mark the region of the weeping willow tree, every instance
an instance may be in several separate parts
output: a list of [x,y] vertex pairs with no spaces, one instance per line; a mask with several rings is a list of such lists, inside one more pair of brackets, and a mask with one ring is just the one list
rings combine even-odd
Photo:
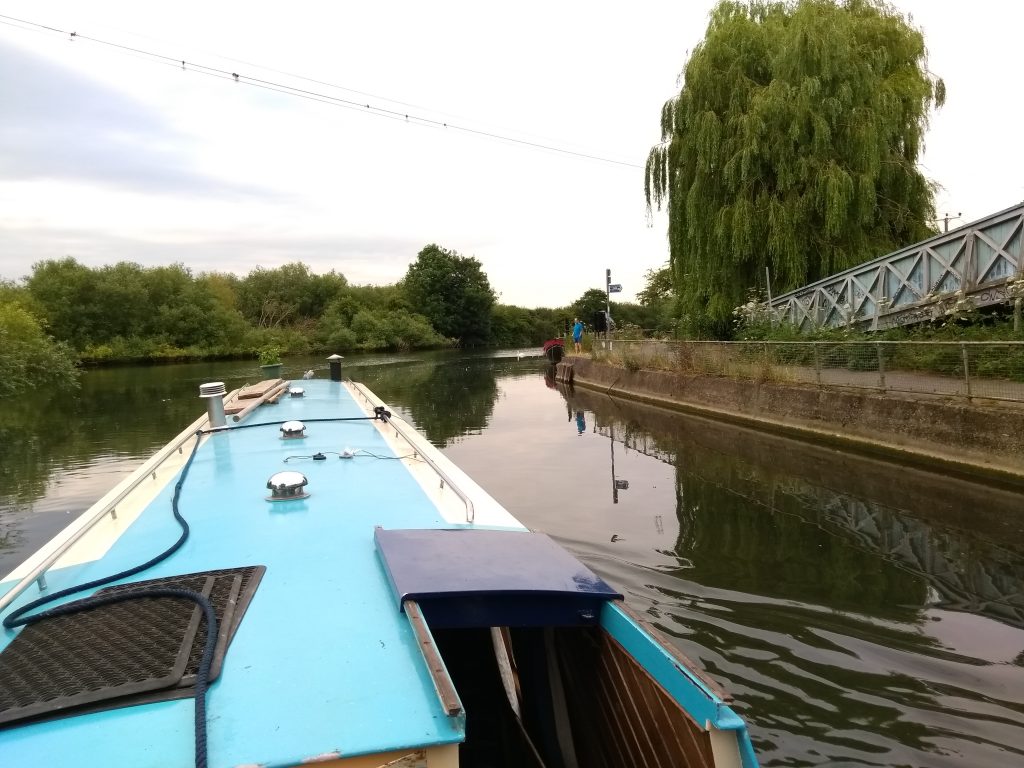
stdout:
[[945,84],[928,72],[923,34],[893,8],[876,0],[800,0],[791,3],[723,1],[714,8],[704,40],[696,47],[686,65],[680,94],[663,105],[661,118],[662,142],[651,149],[646,166],[645,184],[648,206],[667,207],[671,264],[684,322],[694,334],[728,335],[732,311],[753,287],[763,285],[767,265],[775,293],[789,290],[928,236],[934,215],[933,186],[916,167],[930,111],[944,102]]

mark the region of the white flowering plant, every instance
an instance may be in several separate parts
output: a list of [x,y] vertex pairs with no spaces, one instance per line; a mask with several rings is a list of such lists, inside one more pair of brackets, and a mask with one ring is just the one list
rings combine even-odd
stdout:
[[751,291],[748,295],[748,301],[733,310],[733,325],[736,338],[740,340],[748,340],[765,338],[772,335],[772,330],[783,325],[784,310],[772,307],[768,301],[762,299],[757,291]]

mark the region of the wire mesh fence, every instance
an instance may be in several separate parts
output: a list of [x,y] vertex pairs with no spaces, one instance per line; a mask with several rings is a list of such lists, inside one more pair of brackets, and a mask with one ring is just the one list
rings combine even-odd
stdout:
[[598,339],[594,341],[593,357],[618,363],[631,370],[648,369],[672,370],[690,374],[770,381],[794,382],[875,390],[1024,402],[1024,342],[746,342],[615,340]]

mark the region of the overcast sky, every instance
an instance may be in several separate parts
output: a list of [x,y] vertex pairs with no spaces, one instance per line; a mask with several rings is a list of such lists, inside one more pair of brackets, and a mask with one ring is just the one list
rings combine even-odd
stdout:
[[[479,259],[503,302],[529,306],[562,306],[603,281],[607,266],[629,300],[643,285],[643,273],[668,260],[664,215],[645,218],[642,164],[659,135],[659,109],[674,93],[689,50],[702,39],[712,2],[389,2],[82,2],[5,0],[0,13],[190,62],[185,70],[83,39],[0,24],[0,278],[25,277],[35,261],[69,255],[90,266],[129,260],[148,265],[180,262],[196,271],[246,272],[300,260],[319,273],[335,269],[356,283],[391,283],[401,278],[421,247],[432,242]],[[896,1],[925,32],[932,71],[946,80],[948,104],[932,118],[923,171],[941,186],[937,211],[963,215],[954,226],[1024,200],[1019,134],[1021,5],[1010,2]],[[193,63],[409,114],[412,120],[381,117],[200,74]],[[618,161],[612,163],[480,137],[462,127]],[[459,128],[424,127],[417,117],[448,123]]]

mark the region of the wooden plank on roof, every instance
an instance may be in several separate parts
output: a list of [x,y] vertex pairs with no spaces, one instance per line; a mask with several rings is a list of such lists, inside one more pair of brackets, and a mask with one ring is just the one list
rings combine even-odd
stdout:
[[284,382],[282,378],[260,381],[259,383],[247,386],[240,390],[238,396],[239,400],[258,398],[262,397],[273,388]]
[[226,415],[232,415],[237,413],[244,409],[249,404],[249,400],[242,400],[236,399],[224,404],[224,410]]

